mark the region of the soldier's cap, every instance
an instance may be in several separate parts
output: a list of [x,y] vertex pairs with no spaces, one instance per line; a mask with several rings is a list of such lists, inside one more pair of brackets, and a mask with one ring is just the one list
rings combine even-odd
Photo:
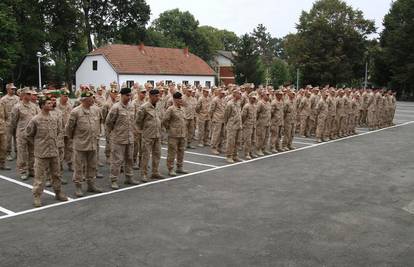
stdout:
[[195,90],[191,87],[187,87],[186,90],[190,92],[193,92]]
[[181,99],[182,98],[182,94],[181,93],[177,91],[177,92],[174,93],[173,96],[174,99]]
[[113,87],[110,89],[110,93],[114,93],[118,94],[118,92],[117,88]]
[[14,83],[10,83],[6,85],[6,89],[16,89],[16,85],[15,87]]
[[142,86],[139,87],[139,92],[141,93],[145,93],[148,91]]
[[30,93],[33,95],[38,95],[38,92],[34,90],[30,90]]
[[132,90],[130,89],[132,88],[125,87],[121,89],[120,92],[121,95],[125,95],[130,94]]
[[254,92],[252,92],[249,94],[249,98],[253,98],[257,100],[258,99],[258,95]]
[[25,87],[21,89],[20,90],[20,94],[31,94],[31,91],[29,87]]
[[41,101],[44,101],[51,100],[51,98],[49,96],[41,94],[41,96],[40,94],[38,98],[39,102]]
[[275,94],[279,94],[282,95],[283,94],[282,90],[275,90]]
[[149,92],[150,95],[156,95],[160,94],[160,91],[157,89],[151,89]]
[[89,91],[85,91],[87,92],[82,92],[81,95],[81,100],[85,99],[86,98],[94,96],[93,95],[93,93]]
[[68,90],[64,89],[63,91],[62,89],[60,94],[64,96],[69,96],[70,92]]
[[21,89],[17,89],[16,93],[19,97],[21,94],[21,90],[23,89],[19,88]]
[[207,87],[203,87],[202,90],[205,91],[209,92],[211,90]]

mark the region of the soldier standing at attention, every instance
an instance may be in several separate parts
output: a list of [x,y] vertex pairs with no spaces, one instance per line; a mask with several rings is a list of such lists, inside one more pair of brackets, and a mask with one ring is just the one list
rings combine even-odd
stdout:
[[316,106],[317,118],[316,138],[318,143],[325,142],[326,142],[328,137],[326,129],[328,125],[327,120],[328,122],[329,116],[329,104],[327,100],[329,94],[325,91],[322,92],[322,97],[318,102]]
[[22,180],[27,180],[29,176],[33,176],[34,155],[33,154],[33,143],[28,142],[26,134],[25,129],[30,120],[38,113],[38,109],[31,101],[31,95],[32,91],[26,87],[21,90],[22,101],[21,101],[13,107],[11,114],[11,130],[10,134],[16,132],[17,146],[17,159],[16,166]]
[[240,143],[240,137],[242,126],[241,110],[240,106],[241,92],[236,89],[233,92],[233,97],[226,105],[225,109],[224,120],[226,127],[226,161],[229,163],[239,162],[241,161],[238,156],[238,151]]
[[244,156],[246,160],[258,157],[254,153],[253,141],[256,139],[256,118],[257,120],[256,107],[257,97],[256,93],[249,93],[249,102],[244,105],[241,116],[242,118],[242,124],[243,146]]
[[191,143],[192,143],[194,135],[195,127],[195,108],[197,104],[197,100],[192,96],[193,90],[191,87],[187,87],[185,94],[182,98],[183,105],[183,109],[186,123],[185,127],[187,132],[186,143],[187,141],[186,147],[190,149],[194,148]]
[[59,161],[59,154],[57,145],[60,128],[59,129],[57,118],[49,113],[53,110],[52,101],[44,95],[39,102],[41,112],[32,118],[25,129],[27,138],[34,144],[35,166],[35,174],[33,186],[34,206],[39,208],[41,205],[41,195],[44,189],[46,176],[50,173],[53,187],[55,194],[55,198],[60,201],[67,201],[68,199],[62,191],[61,188],[61,181],[59,177],[60,164]]
[[152,179],[160,179],[165,178],[159,174],[159,165],[161,154],[161,121],[158,114],[155,109],[160,96],[158,89],[151,89],[149,92],[149,101],[142,105],[139,110],[136,118],[136,122],[138,126],[138,128],[142,129],[142,144],[143,154],[141,168],[141,180],[144,182],[149,182],[147,174],[147,169],[150,155],[152,159]]
[[133,169],[137,169],[141,168],[142,154],[142,129],[140,129],[136,123],[135,123],[137,115],[141,105],[145,103],[147,90],[142,86],[140,86],[138,95],[137,96],[132,102],[132,106],[134,107],[134,141],[133,162],[134,162]]
[[288,92],[288,99],[285,103],[284,108],[284,131],[283,144],[283,148],[285,151],[290,150],[294,150],[295,148],[292,144],[295,131],[296,112],[295,93],[293,92]]
[[115,190],[119,189],[118,180],[122,165],[124,164],[125,180],[125,184],[136,185],[140,183],[133,179],[133,172],[132,165],[133,167],[134,133],[135,128],[134,121],[135,115],[133,106],[130,102],[132,97],[132,92],[130,88],[122,88],[120,92],[121,96],[120,102],[115,103],[109,112],[105,122],[106,128],[110,137],[111,143],[110,172],[111,188]]
[[[182,94],[178,91],[173,94],[173,105],[168,108],[163,119],[163,126],[167,129],[168,135],[168,148],[167,165],[168,171],[170,176],[176,176],[178,172],[178,174],[184,174],[189,173],[183,169],[184,151],[185,150],[186,136],[185,118],[184,113],[182,106]],[[176,158],[176,171],[174,171],[174,161]]]
[[209,111],[210,104],[209,93],[209,89],[205,86],[202,91],[202,95],[199,99],[197,103],[196,108],[195,110],[197,114],[198,130],[198,142],[199,142],[198,146],[201,147],[208,145],[209,133],[210,124]]
[[214,97],[210,106],[209,112],[212,123],[211,132],[212,130],[211,137],[211,152],[215,155],[219,155],[220,153],[222,143],[224,135],[224,114],[226,103],[224,97],[225,93],[221,87],[217,90],[218,96]]
[[103,191],[95,186],[95,179],[97,171],[97,159],[96,150],[97,143],[96,120],[92,111],[91,112],[91,107],[94,103],[92,92],[86,91],[81,94],[80,102],[81,104],[72,110],[66,127],[66,133],[67,137],[73,140],[74,160],[74,171],[73,178],[76,188],[75,194],[78,198],[83,196],[82,185],[82,178],[85,167],[86,172],[85,174],[87,182],[87,191],[99,193]]
[[7,136],[6,113],[4,104],[0,101],[0,170],[11,170],[11,168],[5,165],[6,156],[7,144],[6,145]]
[[14,142],[14,150],[16,154],[18,152],[17,151],[16,133],[11,131],[11,113],[14,106],[18,103],[19,103],[19,98],[15,93],[16,88],[13,83],[10,83],[6,85],[6,89],[7,93],[4,97],[1,98],[0,103],[4,105],[5,110],[6,122],[6,133],[7,155],[6,159],[9,161],[13,160],[12,151],[12,145]]
[[269,141],[270,130],[271,110],[271,105],[269,99],[269,93],[266,91],[261,93],[261,98],[257,105],[257,155],[259,156],[268,155],[272,153],[267,149]]
[[[111,109],[113,105],[117,102],[118,98],[118,90],[116,86],[118,86],[115,84],[111,84],[111,88],[109,93],[109,97],[106,102],[102,109],[102,120],[105,121],[110,109]],[[111,149],[110,144],[110,138],[108,134],[106,128],[105,131],[105,135],[106,143],[105,150],[106,160],[108,164],[110,161],[110,153]]]
[[283,94],[281,90],[277,90],[275,93],[276,96],[274,100],[272,101],[271,106],[271,143],[272,153],[283,152],[283,150],[281,146],[281,141],[283,126],[283,117],[284,111]]
[[[63,119],[63,126],[65,127],[69,119],[70,113],[72,109],[72,106],[69,100],[69,92],[67,89],[63,89],[58,102],[57,103],[56,109],[61,111]],[[61,160],[63,163],[63,158],[66,163],[70,171],[73,171],[72,162],[73,149],[73,145],[72,140],[67,137],[65,132],[64,134],[64,156]]]

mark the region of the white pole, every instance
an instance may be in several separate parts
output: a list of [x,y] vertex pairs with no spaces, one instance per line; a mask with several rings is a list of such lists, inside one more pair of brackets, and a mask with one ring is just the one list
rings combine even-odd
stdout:
[[39,83],[39,89],[37,90],[41,91],[42,89],[41,84],[42,86],[41,77],[41,68],[40,57],[38,57],[38,67]]
[[364,89],[368,88],[367,87],[368,73],[368,61],[366,61],[365,68],[365,76]]
[[297,69],[297,88],[295,89],[299,90],[299,69]]

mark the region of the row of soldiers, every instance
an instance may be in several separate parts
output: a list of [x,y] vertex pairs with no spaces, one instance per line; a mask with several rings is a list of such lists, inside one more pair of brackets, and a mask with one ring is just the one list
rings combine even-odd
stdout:
[[[40,197],[46,178],[50,179],[59,200],[67,199],[61,191],[60,182],[66,182],[62,176],[63,160],[73,172],[73,180],[76,186],[76,196],[83,196],[82,181],[86,179],[89,192],[103,192],[95,184],[95,178],[101,176],[97,171],[100,138],[104,133],[106,142],[105,149],[106,159],[110,166],[110,183],[112,189],[119,189],[118,178],[124,171],[126,184],[139,184],[134,178],[132,169],[141,169],[141,182],[163,178],[158,171],[161,154],[161,145],[163,141],[168,143],[167,165],[170,176],[188,172],[183,169],[184,150],[193,148],[192,144],[196,138],[200,147],[210,146],[213,154],[219,154],[225,150],[227,163],[241,161],[238,155],[241,150],[245,159],[295,149],[292,144],[295,130],[304,136],[316,135],[319,142],[354,134],[356,126],[367,124],[372,129],[391,125],[395,109],[395,96],[390,92],[375,90],[336,89],[327,87],[322,89],[307,87],[296,92],[290,88],[274,89],[270,87],[255,88],[251,85],[205,88],[186,86],[165,85],[160,82],[153,88],[152,84],[134,85],[131,89],[124,86],[119,90],[115,81],[107,91],[103,85],[95,91],[89,85],[81,85],[77,93],[79,97],[74,106],[68,100],[69,91],[65,89],[58,91],[46,91],[38,102],[35,91],[25,88],[16,97],[14,84],[7,84],[7,94],[0,102],[4,115],[0,114],[3,119],[0,129],[0,136],[7,141],[0,144],[10,144],[14,136],[17,149],[17,168],[23,180],[35,175],[33,192],[36,206],[41,206]],[[5,162],[6,148],[0,151],[0,168],[7,169]],[[151,157],[153,174],[148,177],[148,164]],[[55,158],[46,165],[37,159]],[[46,114],[50,114],[44,125],[39,118]],[[11,148],[7,148],[7,158],[11,158]],[[50,101],[52,110],[47,111]],[[51,175],[46,175],[46,170],[50,171]],[[57,123],[50,123],[54,118]]]

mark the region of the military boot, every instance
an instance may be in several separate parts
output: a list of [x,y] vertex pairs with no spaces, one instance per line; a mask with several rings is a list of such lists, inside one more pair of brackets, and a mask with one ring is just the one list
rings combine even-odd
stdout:
[[90,181],[89,181],[87,185],[87,190],[88,192],[97,193],[102,193],[103,191],[103,190],[97,187],[96,186],[94,182]]
[[114,190],[118,190],[119,189],[119,185],[118,185],[117,181],[113,180],[112,182],[111,180],[111,188]]
[[168,175],[173,177],[177,176],[177,173],[173,170],[175,169],[171,169],[168,171]]
[[28,175],[26,174],[21,174],[20,179],[24,181],[28,179]]
[[42,205],[40,196],[35,195],[34,198],[33,203],[34,207],[41,207]]
[[211,149],[211,153],[214,155],[218,155],[221,153],[216,149]]
[[151,177],[152,179],[159,180],[163,179],[166,178],[158,173],[153,173]]
[[58,190],[56,191],[55,192],[55,199],[59,201],[68,201],[68,198],[67,197],[63,192],[59,190],[58,192]]
[[190,173],[182,168],[183,167],[179,167],[176,169],[176,173],[179,174],[187,174]]
[[141,182],[135,180],[135,178],[134,180],[132,176],[127,176],[125,182],[123,182],[127,185],[139,185],[140,183]]
[[141,175],[141,181],[144,183],[150,182],[150,180],[146,174],[142,174],[144,175]]
[[8,166],[3,164],[3,165],[0,166],[0,170],[10,170],[12,169]]
[[233,158],[229,157],[227,157],[226,160],[226,162],[231,164],[235,162],[234,161]]
[[82,189],[82,184],[78,183],[80,184],[75,184],[75,193],[76,197],[83,197],[84,195]]
[[13,161],[13,156],[9,153],[6,158],[8,162],[9,161]]
[[257,154],[256,152],[257,156],[264,156],[264,152],[263,154],[262,150],[257,150]]

